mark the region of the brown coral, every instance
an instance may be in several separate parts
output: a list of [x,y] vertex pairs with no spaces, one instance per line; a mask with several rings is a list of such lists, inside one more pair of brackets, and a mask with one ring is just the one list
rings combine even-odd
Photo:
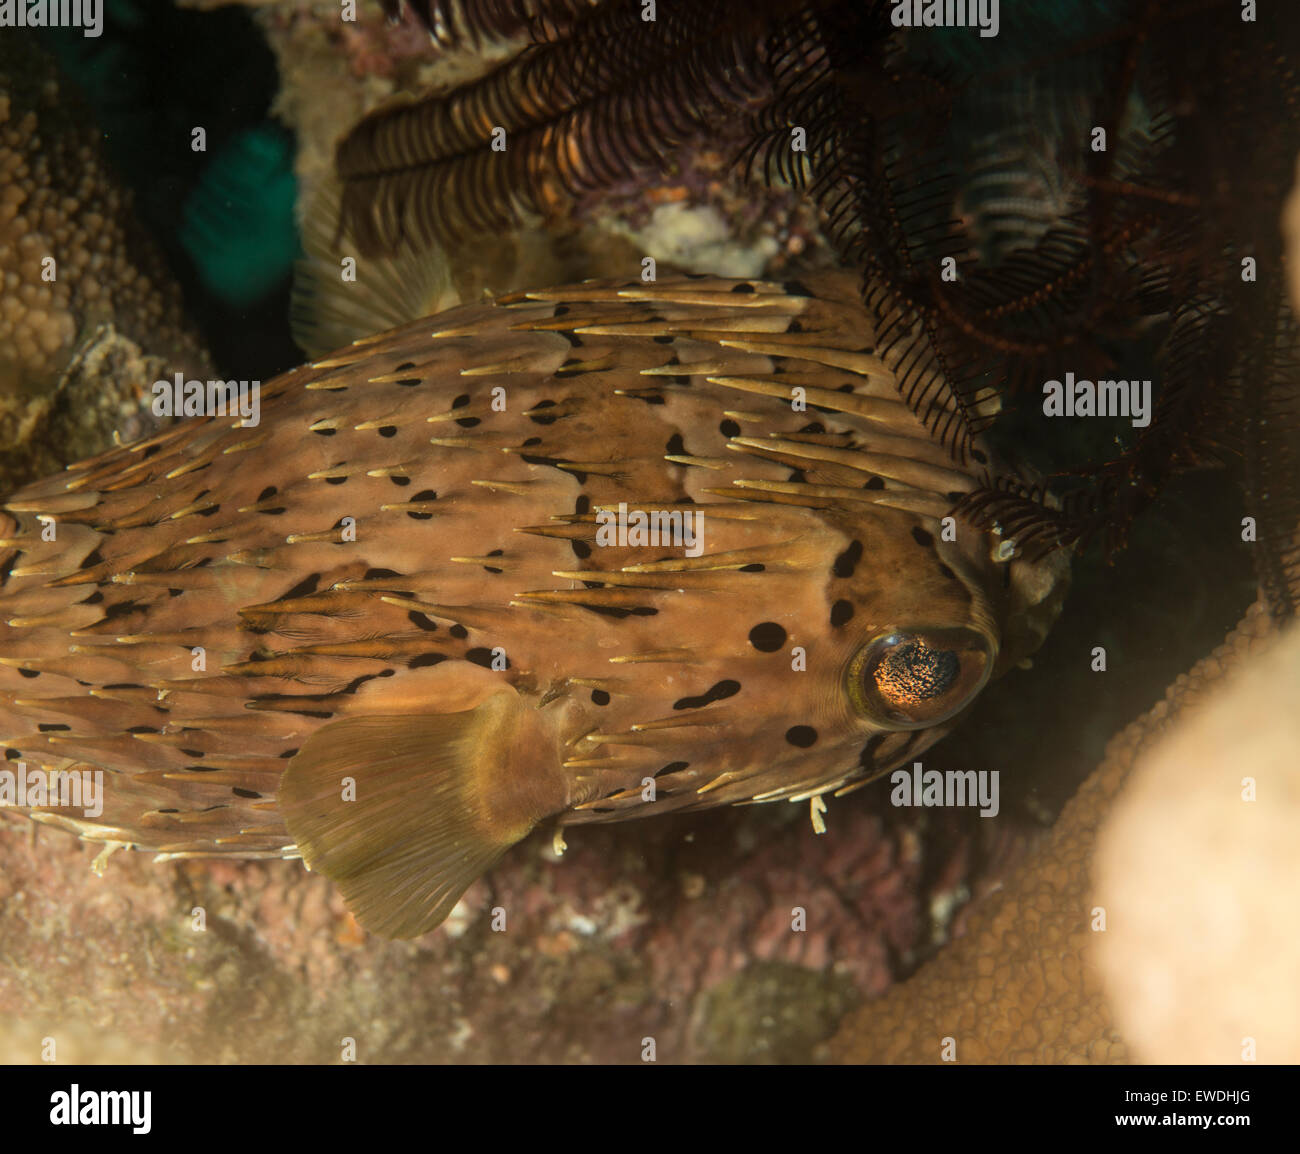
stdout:
[[30,39],[11,31],[0,46],[0,321],[0,446],[5,454],[5,484],[103,449],[114,427],[140,433],[128,421],[138,412],[142,385],[167,369],[189,371],[205,367],[200,347],[183,322],[178,290],[131,215],[130,198],[107,173],[91,120],[61,88],[51,65]]
[[1300,679],[1300,634],[1293,629],[1145,755],[1102,830],[1094,863],[1095,893],[1108,912],[1108,931],[1095,937],[1095,955],[1115,1017],[1137,1061],[1231,1063],[1245,1059],[1287,1064],[1300,1060],[1300,992],[1296,989],[1297,943],[1292,915],[1300,899],[1300,847],[1294,836],[1300,813],[1300,770],[1294,753],[1300,745],[1300,717],[1293,708]]

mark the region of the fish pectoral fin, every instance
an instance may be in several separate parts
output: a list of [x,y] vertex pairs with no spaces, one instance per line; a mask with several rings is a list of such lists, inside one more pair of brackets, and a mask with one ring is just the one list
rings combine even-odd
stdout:
[[280,810],[307,866],[336,882],[356,919],[367,929],[384,937],[411,938],[432,930],[444,920],[466,889],[544,818],[565,808],[566,794],[557,756],[543,762],[548,742],[535,713],[512,690],[491,696],[473,709],[458,713],[345,718],[325,725],[308,739],[289,763],[278,794]]

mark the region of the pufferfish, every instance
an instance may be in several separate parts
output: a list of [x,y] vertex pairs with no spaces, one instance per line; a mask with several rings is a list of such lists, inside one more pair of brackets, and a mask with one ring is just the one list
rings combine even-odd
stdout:
[[335,882],[361,925],[384,936],[412,937],[438,926],[470,884],[531,831],[733,803],[813,799],[852,788],[914,757],[951,729],[988,681],[1036,650],[1060,608],[1068,567],[1059,556],[1034,561],[949,513],[992,458],[979,437],[961,466],[901,399],[894,371],[905,352],[875,348],[873,323],[847,279],[781,284],[697,277],[650,284],[591,282],[470,304],[365,339],[265,384],[256,428],[233,416],[197,417],[23,488],[0,512],[0,743],[9,764],[103,774],[103,811],[92,817],[52,805],[29,816],[110,846],[152,851],[161,859],[297,857]]

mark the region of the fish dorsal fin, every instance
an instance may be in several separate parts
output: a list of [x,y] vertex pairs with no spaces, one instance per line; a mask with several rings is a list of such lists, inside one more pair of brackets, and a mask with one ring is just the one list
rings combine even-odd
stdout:
[[347,232],[339,233],[340,191],[336,181],[324,181],[303,217],[301,228],[304,257],[295,264],[290,306],[290,322],[293,338],[308,357],[317,358],[367,336],[455,307],[461,300],[452,281],[449,257],[437,244],[418,249],[408,246],[390,255],[367,257],[346,271],[343,261],[350,257],[355,262],[356,244]]
[[456,713],[344,718],[320,728],[289,762],[278,796],[281,812],[307,866],[337,883],[350,909],[365,928],[385,937],[410,938],[432,930],[444,920],[466,889],[543,818],[564,808],[566,797],[557,759],[544,761],[547,746],[535,713],[512,691],[491,696],[471,710]]

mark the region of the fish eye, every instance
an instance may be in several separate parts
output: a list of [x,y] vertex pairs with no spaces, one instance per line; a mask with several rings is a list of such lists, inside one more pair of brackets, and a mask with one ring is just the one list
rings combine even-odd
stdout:
[[948,720],[971,702],[987,682],[996,657],[992,641],[980,633],[966,628],[894,629],[880,633],[859,650],[849,667],[848,693],[858,711],[879,724],[898,730],[922,728]]

